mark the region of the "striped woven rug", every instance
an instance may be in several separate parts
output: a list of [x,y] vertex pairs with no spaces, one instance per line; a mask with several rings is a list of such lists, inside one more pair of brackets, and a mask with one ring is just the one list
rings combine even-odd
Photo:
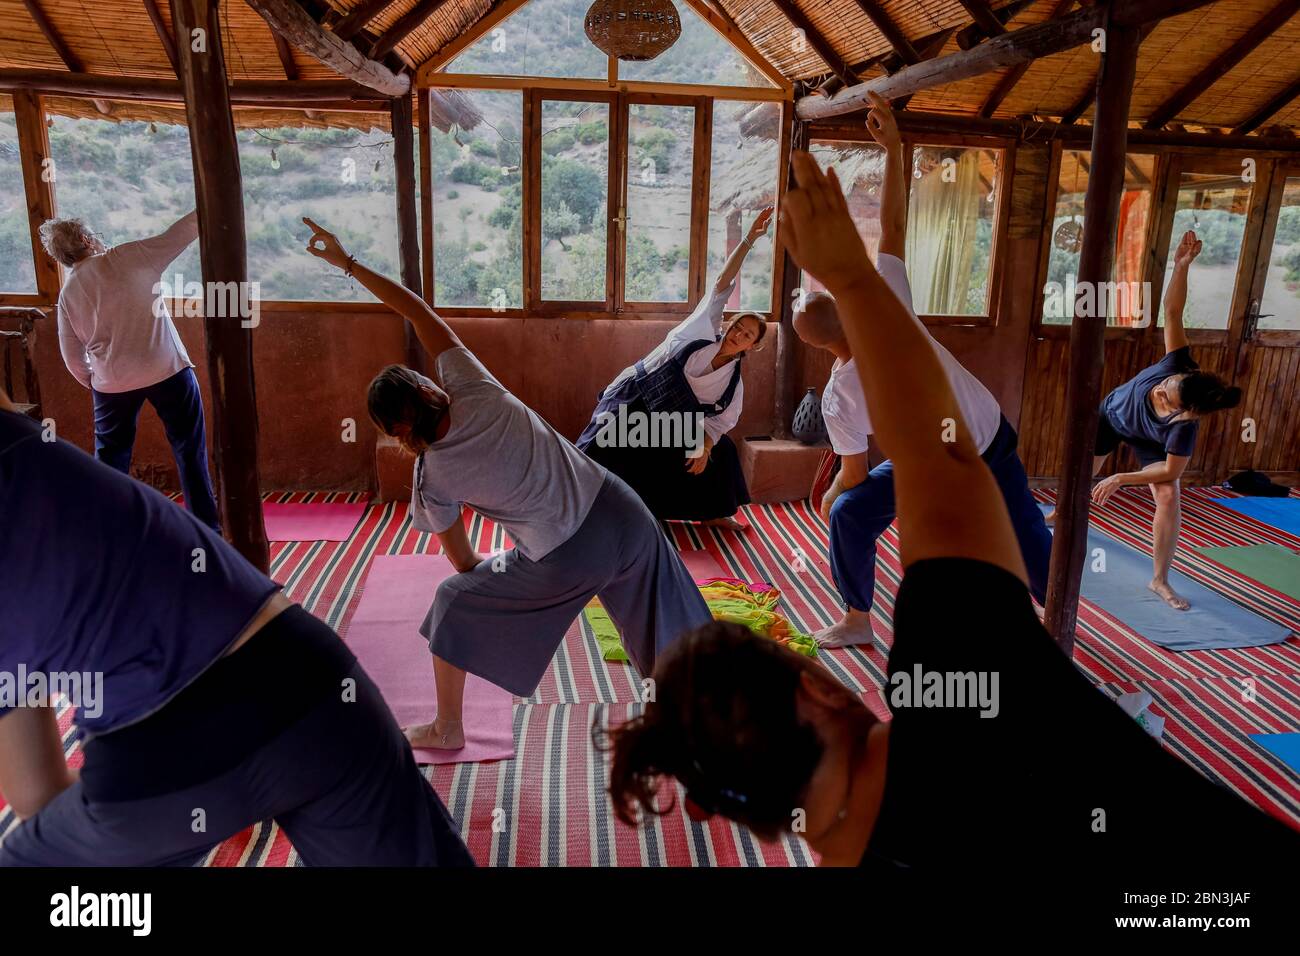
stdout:
[[[606,758],[593,743],[593,731],[636,713],[640,678],[629,664],[603,662],[594,637],[581,619],[574,623],[535,695],[514,705],[516,757],[509,761],[424,768],[481,866],[808,866],[816,861],[793,836],[771,846],[726,821],[691,822],[676,799],[668,812],[637,829],[616,822],[603,791]],[[1085,603],[1080,612],[1075,662],[1104,691],[1113,696],[1141,688],[1153,694],[1153,710],[1166,718],[1165,745],[1200,771],[1300,829],[1300,778],[1246,736],[1254,732],[1300,731],[1300,638],[1263,648],[1171,653],[1144,640],[1119,621]],[[783,591],[783,608],[800,629],[810,632],[833,622],[841,612],[828,567],[826,526],[805,502],[745,508],[752,530],[748,535],[678,523],[664,526],[679,550],[706,549],[726,571],[744,579],[770,581]],[[292,598],[345,635],[372,555],[436,552],[437,539],[412,528],[405,502],[371,506],[349,540],[342,542],[289,542],[272,544],[272,574]],[[1273,543],[1300,549],[1299,540],[1207,502],[1227,492],[1191,488],[1184,496],[1184,542],[1191,546]],[[1300,630],[1300,602],[1274,593],[1181,547],[1177,568],[1269,619]],[[211,866],[294,866],[299,859],[283,833],[270,821],[251,828],[214,849],[206,861]],[[1093,517],[1099,529],[1149,554],[1152,502],[1145,490],[1124,489]],[[884,680],[888,645],[823,652],[822,661],[847,685],[871,697]],[[895,529],[881,538],[876,613],[890,625],[901,572]],[[484,554],[506,546],[503,529],[476,515],[470,527],[471,539]],[[267,497],[277,501],[354,501],[361,495],[287,493]],[[74,765],[80,758],[70,732],[70,713],[64,713],[65,747]],[[0,810],[0,833],[14,824],[11,812]]]

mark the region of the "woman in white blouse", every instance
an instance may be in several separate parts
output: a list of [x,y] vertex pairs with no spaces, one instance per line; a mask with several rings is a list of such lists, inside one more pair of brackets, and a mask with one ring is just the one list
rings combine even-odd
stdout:
[[766,322],[752,311],[739,314],[724,326],[724,310],[746,255],[768,226],[774,209],[767,207],[756,216],[747,236],[728,257],[709,297],[642,360],[623,370],[599,396],[597,407],[577,443],[579,448],[628,483],[659,519],[700,521],[741,531],[749,527],[734,518],[740,506],[751,501],[735,445],[727,434],[738,421],[744,403],[740,359],[765,338]]

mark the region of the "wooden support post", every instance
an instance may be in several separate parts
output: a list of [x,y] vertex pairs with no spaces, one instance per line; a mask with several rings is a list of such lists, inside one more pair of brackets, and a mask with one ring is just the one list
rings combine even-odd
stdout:
[[[1080,315],[1076,309],[1071,328],[1067,392],[1068,415],[1063,446],[1062,470],[1044,623],[1067,655],[1072,655],[1086,547],[1094,448],[1104,365],[1105,315]],[[1128,117],[1140,40],[1140,28],[1110,23],[1098,78],[1092,142],[1092,162],[1084,205],[1084,228],[1077,283],[1080,291],[1110,281],[1120,205],[1124,186]]]
[[61,280],[59,264],[44,252],[39,237],[39,226],[47,220],[55,217],[54,178],[51,174],[53,166],[48,164],[49,154],[48,132],[42,103],[39,96],[29,91],[14,92],[15,119],[37,289],[43,301],[57,302]]
[[[791,437],[792,418],[798,401],[797,387],[799,343],[793,328],[794,311],[801,281],[801,270],[782,244],[781,295],[779,329],[775,366],[776,389],[774,399],[774,437],[782,439]],[[787,156],[795,150],[807,149],[809,142],[808,124],[794,118],[792,110],[785,110],[783,117],[788,120],[787,131],[782,138]],[[787,189],[795,186],[793,167],[787,160]]]
[[[393,138],[400,273],[402,284],[418,295],[422,295],[421,264],[415,182],[415,169],[412,100],[408,95],[391,100],[390,108],[391,130]],[[430,366],[427,356],[410,326],[404,322],[407,366],[427,374]]]
[[420,218],[421,246],[421,262],[423,297],[430,306],[434,305],[435,287],[433,247],[434,249],[434,218],[432,168],[432,144],[433,128],[431,114],[431,91],[427,88],[420,88],[417,93],[417,117],[419,136]]
[[[177,36],[190,37],[199,29],[206,42],[206,52],[196,52],[192,41],[178,44],[178,67],[186,105],[199,224],[200,260],[204,283],[235,283],[234,288],[244,289],[248,280],[240,166],[223,53],[219,0],[169,0]],[[240,316],[204,315],[212,406],[214,459],[224,530],[235,549],[263,572],[269,571],[269,553],[263,518],[258,458],[258,427],[251,334]]]

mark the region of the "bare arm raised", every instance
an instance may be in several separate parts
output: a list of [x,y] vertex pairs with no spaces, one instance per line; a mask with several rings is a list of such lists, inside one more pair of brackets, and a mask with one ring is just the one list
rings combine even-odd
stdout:
[[886,161],[883,179],[880,209],[881,233],[879,252],[905,259],[906,219],[908,190],[906,165],[902,142],[892,109],[886,99],[872,90],[869,94],[872,106],[867,118],[867,127],[873,138],[885,149]]
[[383,303],[391,308],[409,322],[426,351],[434,359],[444,351],[463,346],[457,336],[441,317],[422,299],[403,286],[359,263],[345,251],[338,238],[305,216],[303,222],[314,231],[306,247],[309,253],[350,274]]
[[1183,322],[1183,318],[1188,292],[1188,276],[1191,263],[1199,254],[1203,245],[1194,232],[1189,230],[1182,237],[1174,255],[1174,266],[1169,284],[1165,294],[1165,317],[1164,333],[1166,354],[1189,345]]

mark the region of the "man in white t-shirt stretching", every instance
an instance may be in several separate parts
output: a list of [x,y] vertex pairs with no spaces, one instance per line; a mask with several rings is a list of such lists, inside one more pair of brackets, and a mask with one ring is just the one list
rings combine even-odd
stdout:
[[[845,618],[814,636],[822,647],[838,647],[872,643],[874,635],[870,614],[875,588],[876,540],[895,518],[893,466],[890,460],[868,470],[867,451],[872,428],[859,377],[832,298],[827,293],[812,293],[794,320],[795,331],[805,343],[831,352],[837,357],[822,396],[822,411],[832,448],[841,459],[841,468],[821,503],[821,514],[829,522],[831,572],[846,608]],[[964,422],[935,422],[936,430],[966,427],[1002,491],[1027,566],[1032,594],[1044,602],[1052,537],[1030,490],[1024,470],[1016,452],[1017,436],[991,393],[940,344],[931,339],[958,401]],[[881,237],[876,269],[917,322],[904,261],[907,183],[904,152],[894,117],[886,100],[873,93],[867,124],[874,138],[885,148],[887,158],[881,201]]]
[[191,211],[158,236],[108,247],[78,219],[49,220],[39,230],[46,253],[70,270],[58,300],[59,343],[66,367],[82,386],[91,390],[94,410],[95,458],[120,472],[129,473],[140,411],[147,400],[161,419],[177,465],[186,506],[201,522],[219,531],[218,512],[208,468],[204,411],[194,368],[159,291],[161,274],[198,236],[197,214]]

